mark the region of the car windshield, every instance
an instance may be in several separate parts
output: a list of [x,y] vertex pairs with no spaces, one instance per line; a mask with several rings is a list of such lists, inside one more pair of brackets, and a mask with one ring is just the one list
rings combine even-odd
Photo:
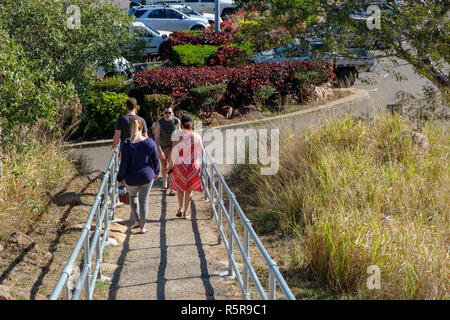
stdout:
[[203,15],[203,13],[196,11],[192,9],[185,7],[181,7],[183,8],[178,8],[179,10],[180,11],[185,14],[190,15],[199,15],[197,16]]

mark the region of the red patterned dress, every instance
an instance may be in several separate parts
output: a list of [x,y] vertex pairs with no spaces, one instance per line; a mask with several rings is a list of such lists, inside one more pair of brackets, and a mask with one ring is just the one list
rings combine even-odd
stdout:
[[[203,149],[201,143],[201,139],[199,135],[191,131],[183,130],[182,139],[172,150],[172,158],[174,165],[172,176],[170,180],[170,187],[175,191],[183,192],[187,190],[194,190],[199,192],[203,192],[203,188],[200,177],[201,167],[199,154],[201,154]],[[187,155],[183,155],[185,151]]]

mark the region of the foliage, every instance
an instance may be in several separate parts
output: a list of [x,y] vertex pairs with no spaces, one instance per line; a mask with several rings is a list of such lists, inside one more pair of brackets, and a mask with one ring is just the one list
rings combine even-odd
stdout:
[[107,92],[92,92],[86,104],[83,108],[83,113],[82,118],[85,125],[84,132],[88,137],[111,137],[114,133],[114,129],[117,119],[120,115],[125,113],[126,103],[128,96],[127,94],[111,92],[105,91]]
[[168,40],[164,42],[161,48],[161,55],[163,59],[172,59],[172,47],[180,45],[203,45],[220,46],[232,42],[232,37],[231,33],[211,31],[204,32],[197,36],[195,33],[187,33],[176,31],[169,35]]
[[161,94],[150,94],[144,96],[144,101],[142,104],[140,111],[140,116],[147,120],[149,125],[157,120],[161,117],[164,107],[173,105],[173,99],[169,95]]
[[[19,3],[12,0],[0,0],[0,19],[3,23],[5,29],[12,39],[23,48],[23,56],[28,60],[32,72],[41,72],[47,77],[65,83],[72,80],[81,98],[88,84],[89,73],[93,64],[98,64],[107,67],[115,57],[128,57],[128,52],[136,52],[136,50],[127,50],[124,46],[133,46],[138,42],[128,30],[132,23],[132,18],[125,15],[110,1],[90,0],[64,0],[44,1],[24,0]],[[73,22],[73,13],[66,11],[70,5],[77,5],[80,9],[81,19],[79,28],[68,28],[68,22]]]
[[241,27],[241,33],[259,49],[276,46],[272,41],[271,34],[277,29],[289,36],[281,42],[288,42],[294,37],[303,40],[314,35],[321,35],[326,45],[322,50],[337,50],[343,53],[348,46],[359,47],[365,47],[374,49],[381,44],[386,50],[376,52],[378,58],[388,58],[394,62],[394,66],[399,64],[398,59],[406,60],[417,73],[428,79],[443,93],[444,97],[449,98],[450,32],[450,21],[448,17],[450,2],[445,0],[423,1],[402,1],[401,4],[394,0],[388,0],[380,3],[381,14],[379,28],[368,27],[366,21],[355,21],[350,17],[350,13],[360,13],[368,9],[369,4],[366,0],[346,1],[311,0],[300,1],[258,0],[237,0],[236,2],[244,8],[253,9],[246,16],[256,21],[252,28]]
[[70,82],[66,84],[48,79],[46,73],[33,69],[33,65],[29,61],[20,45],[10,38],[6,31],[2,30],[0,25],[0,128],[2,128],[0,139],[1,147],[12,147],[21,141],[20,130],[25,130],[35,124],[41,118],[48,130],[53,133],[59,132],[58,124],[62,114],[68,113],[75,114],[79,107],[73,86]]
[[269,100],[270,99],[274,97],[278,92],[277,91],[273,86],[267,85],[263,85],[255,92],[254,97],[254,99],[257,104],[259,108],[265,108]]
[[44,212],[48,209],[50,201],[50,192],[54,189],[63,185],[76,174],[73,162],[69,158],[65,149],[57,140],[43,139],[41,132],[35,134],[28,132],[26,147],[20,150],[10,150],[4,154],[3,163],[3,176],[0,171],[0,244],[4,237],[13,231],[29,232],[29,227],[36,227]]
[[218,47],[210,45],[191,45],[178,45],[173,47],[173,60],[176,65],[186,66],[194,66],[198,67],[202,66],[206,64],[207,60],[213,53],[217,51]]
[[212,66],[217,65],[221,65],[227,67],[233,67],[244,64],[248,63],[248,53],[242,49],[236,46],[230,44],[228,45],[224,45],[220,47],[209,57],[208,61],[208,65]]
[[[281,231],[299,245],[296,252],[304,252],[303,256],[293,255],[292,259],[300,259],[299,263],[285,273],[293,275],[307,271],[309,278],[319,285],[325,285],[348,298],[383,299],[448,299],[448,217],[450,198],[448,188],[450,177],[448,167],[449,131],[433,123],[428,123],[423,132],[430,142],[430,149],[427,153],[410,138],[412,129],[403,117],[384,116],[369,122],[356,121],[350,117],[332,120],[317,127],[311,127],[303,135],[288,129],[280,135],[279,169],[276,175],[260,175],[261,165],[236,166],[227,180],[241,205],[258,233],[277,230],[277,240]],[[367,269],[370,265],[379,266],[381,274],[381,290],[368,290],[366,282],[368,278]]]
[[124,75],[114,75],[114,76],[98,81],[92,82],[91,85],[93,90],[103,91],[107,91],[119,93],[127,93],[130,89],[132,85],[125,82],[127,81]]
[[225,83],[227,84],[227,90],[225,94],[226,101],[232,105],[237,106],[245,105],[253,102],[254,93],[263,85],[271,85],[281,94],[296,94],[299,90],[293,77],[294,73],[302,71],[315,71],[322,75],[323,82],[331,81],[333,78],[332,67],[328,62],[316,61],[306,61],[304,62],[296,61],[294,62],[262,63],[238,66],[234,68],[219,66],[208,67],[206,66],[198,68],[192,67],[159,68],[155,70],[141,72],[136,76],[135,81],[136,90],[142,94],[167,94],[174,98],[176,104],[182,107],[188,106],[193,98],[190,89],[197,88],[203,86]]
[[196,113],[202,112],[210,113],[217,110],[216,109],[219,103],[223,98],[227,90],[227,85],[223,83],[219,84],[205,86],[201,86],[196,88],[191,89],[190,92],[193,96],[194,100],[193,100],[195,108],[193,111]]

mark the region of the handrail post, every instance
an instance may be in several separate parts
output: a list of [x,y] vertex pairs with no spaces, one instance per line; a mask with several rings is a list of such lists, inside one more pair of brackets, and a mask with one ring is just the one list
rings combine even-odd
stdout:
[[84,268],[88,268],[87,274],[85,282],[85,286],[86,286],[85,292],[86,300],[88,300],[90,299],[89,295],[90,289],[90,277],[89,262],[90,264],[89,257],[89,233],[88,233],[85,239],[85,261]]
[[[100,239],[98,242],[97,240],[96,250],[97,258],[101,266],[102,261],[101,243]],[[97,228],[99,228],[101,233],[102,226],[104,222],[100,221],[100,208],[101,207],[97,206],[96,215],[96,222]],[[99,278],[101,279],[102,274],[101,273],[101,267],[99,269]]]
[[[214,178],[214,169],[212,163],[211,166],[211,189],[210,193],[211,197],[211,204],[214,208],[215,206],[215,202],[214,189],[215,185]],[[212,217],[213,213],[213,211],[211,214]]]
[[[269,299],[271,300],[275,300],[276,298],[276,279],[274,273],[272,269],[272,266],[269,266]],[[276,266],[276,262],[272,260],[272,264],[275,266]]]
[[250,260],[249,255],[249,232],[247,227],[245,225],[244,237],[244,241],[245,245],[244,250],[245,250],[245,254],[243,263],[244,267],[244,283],[243,298],[246,300],[250,300],[249,287],[249,269],[247,263]]
[[233,195],[229,195],[229,212],[230,220],[229,235],[229,239],[228,243],[229,245],[229,257],[228,272],[228,276],[233,277],[234,275],[232,260],[233,258],[234,260],[233,245],[233,239],[234,219],[234,210]]

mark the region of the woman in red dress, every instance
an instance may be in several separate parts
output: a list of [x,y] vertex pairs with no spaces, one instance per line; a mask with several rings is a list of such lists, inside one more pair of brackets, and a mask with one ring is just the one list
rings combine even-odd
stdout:
[[176,216],[186,219],[191,218],[188,214],[192,193],[194,190],[202,193],[203,189],[200,177],[201,167],[199,155],[204,155],[204,150],[200,135],[192,131],[193,125],[192,118],[188,115],[183,115],[181,118],[181,124],[182,132],[178,142],[173,142],[172,156],[173,170],[172,178],[170,181],[170,185],[172,190],[176,191],[178,200],[179,208]]

